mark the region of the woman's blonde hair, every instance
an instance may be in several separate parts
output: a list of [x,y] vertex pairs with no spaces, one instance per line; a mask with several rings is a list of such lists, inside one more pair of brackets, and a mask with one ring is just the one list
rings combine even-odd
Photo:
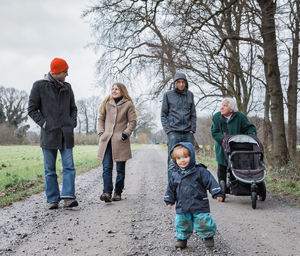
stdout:
[[[121,93],[122,97],[130,101],[132,101],[132,100],[128,93],[127,89],[125,85],[119,82],[117,82],[113,84],[112,87],[115,85],[117,86]],[[99,112],[101,115],[105,115],[106,113],[106,106],[107,102],[113,98],[111,93],[110,95],[105,98],[102,103],[100,107]]]
[[183,155],[184,156],[190,156],[190,151],[188,149],[181,145],[179,145],[175,147],[171,155],[173,161],[176,162],[176,158]]

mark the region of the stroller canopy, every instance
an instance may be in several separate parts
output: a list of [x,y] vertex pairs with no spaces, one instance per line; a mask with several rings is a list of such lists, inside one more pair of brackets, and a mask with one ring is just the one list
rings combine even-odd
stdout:
[[242,135],[235,135],[231,136],[228,140],[228,143],[232,142],[243,143],[248,143],[257,144],[259,147],[259,143],[252,137],[248,135],[240,134]]
[[263,152],[263,147],[261,143],[258,138],[254,135],[250,135],[241,134],[237,135],[225,135],[223,139],[222,146],[226,158],[228,161],[228,154],[232,153],[231,152],[230,142],[237,143],[244,143],[253,144],[257,146],[257,151],[262,152]]

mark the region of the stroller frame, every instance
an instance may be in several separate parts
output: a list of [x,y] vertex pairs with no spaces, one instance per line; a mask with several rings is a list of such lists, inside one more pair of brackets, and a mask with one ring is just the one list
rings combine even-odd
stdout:
[[227,163],[226,176],[226,183],[222,180],[219,182],[223,192],[223,201],[225,201],[226,193],[241,196],[251,195],[252,205],[252,209],[256,208],[257,195],[261,201],[264,201],[266,197],[266,188],[264,180],[266,175],[263,159],[263,146],[255,135],[225,135],[222,144]]

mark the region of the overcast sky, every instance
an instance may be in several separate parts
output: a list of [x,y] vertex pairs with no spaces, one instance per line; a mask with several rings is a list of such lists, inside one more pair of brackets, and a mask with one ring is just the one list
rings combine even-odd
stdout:
[[[87,47],[88,44],[93,42],[92,32],[87,19],[81,19],[82,11],[93,4],[91,0],[0,0],[0,86],[18,88],[16,89],[25,90],[29,95],[33,82],[43,78],[44,74],[48,73],[50,69],[50,63],[53,58],[57,57],[65,59],[69,66],[69,75],[66,79],[72,86],[76,100],[89,97],[94,95],[102,98],[107,95],[108,91],[97,85],[96,69],[97,55],[91,47]],[[143,91],[142,86],[134,89],[127,85],[131,97],[136,98]],[[159,106],[154,104],[154,106],[149,106],[149,110],[156,114],[156,119],[159,119],[159,114],[160,110]],[[155,122],[160,126],[160,121]]]
[[71,83],[76,99],[101,94],[100,88],[95,89],[96,80],[95,73],[95,66],[97,57],[92,48],[86,48],[87,44],[92,42],[91,34],[91,30],[88,23],[80,17],[83,11],[91,2],[88,0],[0,0],[0,29],[1,33],[0,40],[0,85],[6,87],[12,87],[24,90],[28,93],[30,92],[33,82],[42,78],[50,69],[50,62],[55,57],[59,57],[65,59],[69,66],[69,75],[65,80]]

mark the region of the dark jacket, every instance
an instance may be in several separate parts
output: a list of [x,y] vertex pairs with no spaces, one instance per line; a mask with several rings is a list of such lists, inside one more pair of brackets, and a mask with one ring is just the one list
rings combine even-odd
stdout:
[[[65,142],[68,149],[74,147],[74,135],[73,131],[77,124],[77,108],[75,102],[74,95],[70,84],[66,82],[58,82],[49,73],[44,79],[36,81],[33,85],[29,98],[28,111],[28,115],[41,127],[40,146],[47,149],[63,149],[63,142]],[[46,121],[45,129],[43,126]]]
[[181,145],[188,149],[190,151],[191,157],[189,165],[183,171],[176,163],[176,171],[173,172],[169,182],[167,190],[165,194],[164,200],[167,205],[176,203],[176,213],[206,213],[210,212],[209,203],[207,192],[208,189],[214,198],[220,195],[221,189],[219,185],[211,173],[207,170],[205,166],[201,164],[196,164],[195,159],[195,154],[192,143],[187,142],[180,142],[174,146],[170,153],[171,154],[176,146]]
[[250,122],[244,114],[240,112],[234,112],[227,123],[225,117],[221,115],[221,112],[216,112],[218,113],[214,114],[212,119],[211,134],[215,141],[215,149],[216,159],[218,164],[226,166],[226,161],[225,156],[223,152],[222,145],[222,141],[224,137],[224,134],[234,135],[239,134],[256,134],[256,129],[254,125],[250,123]]
[[173,90],[169,91],[164,94],[161,112],[161,122],[164,130],[167,134],[171,132],[188,132],[192,131],[194,134],[196,131],[196,113],[193,93],[188,90],[184,91],[181,91],[175,88]]

